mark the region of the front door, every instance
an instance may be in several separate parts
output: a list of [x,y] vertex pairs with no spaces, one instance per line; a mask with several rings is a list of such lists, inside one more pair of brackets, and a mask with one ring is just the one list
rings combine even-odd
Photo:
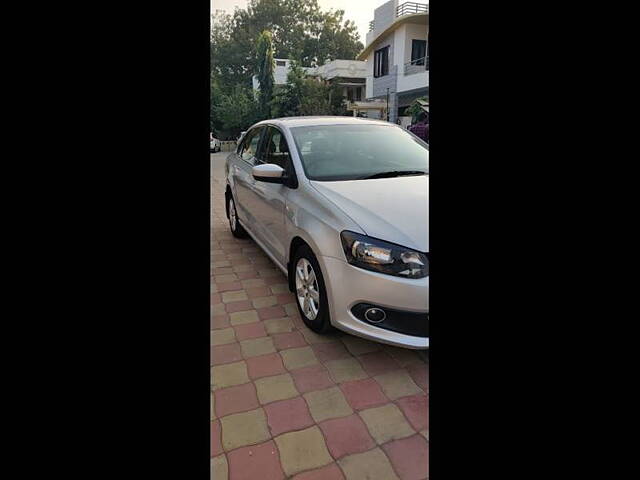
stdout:
[[[251,185],[252,193],[249,207],[256,222],[256,231],[264,245],[269,251],[284,267],[287,263],[285,258],[287,237],[285,222],[285,206],[289,187],[282,184],[276,184],[257,181]],[[280,165],[289,177],[294,175],[288,144],[281,131],[274,127],[267,125],[264,140],[255,164],[266,163]]]

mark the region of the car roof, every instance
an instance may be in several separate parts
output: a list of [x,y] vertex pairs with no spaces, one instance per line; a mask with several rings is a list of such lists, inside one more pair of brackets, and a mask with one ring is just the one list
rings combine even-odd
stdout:
[[268,124],[273,124],[285,127],[313,126],[320,125],[358,124],[367,124],[393,126],[396,125],[386,121],[356,117],[340,116],[301,116],[297,117],[288,117],[265,120],[258,123],[255,125]]

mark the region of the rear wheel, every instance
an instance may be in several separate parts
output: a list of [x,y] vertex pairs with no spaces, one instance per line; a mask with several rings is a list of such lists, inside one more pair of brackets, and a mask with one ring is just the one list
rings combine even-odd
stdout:
[[230,229],[234,237],[239,238],[245,238],[248,236],[246,231],[240,224],[238,220],[235,204],[233,197],[229,194],[227,202],[228,202],[228,213],[229,219]]
[[321,270],[317,260],[311,249],[306,245],[302,245],[295,253],[293,261],[293,271],[296,297],[298,309],[302,319],[307,327],[313,331],[320,334],[328,332],[332,329],[330,319],[326,290]]

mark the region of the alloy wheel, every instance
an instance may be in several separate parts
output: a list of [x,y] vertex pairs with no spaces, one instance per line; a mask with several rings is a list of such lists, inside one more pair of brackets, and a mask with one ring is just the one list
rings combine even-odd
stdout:
[[232,198],[230,198],[229,201],[229,218],[230,224],[232,231],[236,230],[237,217],[234,202]]
[[314,321],[318,314],[320,302],[320,297],[316,275],[312,265],[306,258],[300,258],[296,266],[296,273],[295,277],[296,289],[296,293],[301,309],[308,320]]

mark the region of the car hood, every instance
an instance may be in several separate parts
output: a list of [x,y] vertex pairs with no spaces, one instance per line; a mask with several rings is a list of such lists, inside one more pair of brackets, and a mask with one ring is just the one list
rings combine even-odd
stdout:
[[312,186],[359,225],[368,236],[394,243],[425,252],[429,251],[428,203],[429,175],[376,179],[328,182],[310,181]]

